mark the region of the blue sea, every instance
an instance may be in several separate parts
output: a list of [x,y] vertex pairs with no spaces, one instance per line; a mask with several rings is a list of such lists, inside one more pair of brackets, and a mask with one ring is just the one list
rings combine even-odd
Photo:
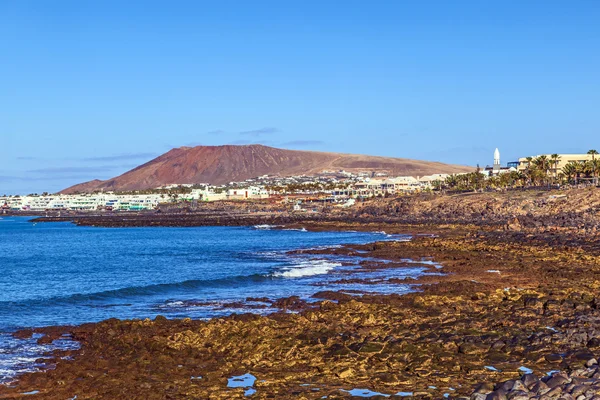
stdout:
[[[268,227],[119,228],[79,227],[69,223],[31,223],[27,217],[0,217],[0,380],[35,367],[30,363],[51,347],[37,345],[34,339],[23,341],[14,339],[8,334],[20,328],[95,322],[114,317],[122,319],[147,318],[163,315],[169,318],[209,318],[233,313],[274,311],[259,301],[247,301],[247,297],[275,299],[295,295],[310,301],[314,293],[324,290],[340,290],[359,295],[363,292],[405,293],[413,289],[409,285],[385,283],[386,278],[416,277],[424,273],[424,267],[379,269],[375,271],[359,271],[358,262],[365,258],[299,254],[286,254],[291,250],[339,246],[343,244],[359,244],[383,240],[408,240],[405,235],[388,235],[383,232],[308,232],[304,230],[281,230]],[[332,283],[340,279],[357,277],[381,280],[381,285]]]

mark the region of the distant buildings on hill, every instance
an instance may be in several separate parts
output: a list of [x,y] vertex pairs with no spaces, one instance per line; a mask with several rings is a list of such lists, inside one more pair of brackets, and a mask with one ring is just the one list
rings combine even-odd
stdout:
[[[266,199],[272,197],[279,198],[298,195],[324,199],[328,201],[345,201],[349,198],[360,198],[411,193],[432,189],[447,178],[450,174],[436,174],[425,176],[407,176],[389,177],[385,172],[371,172],[323,171],[321,175],[313,176],[304,175],[284,177],[266,175],[240,182],[231,182],[227,185],[215,186],[207,184],[173,184],[150,190],[127,193],[104,192],[80,194],[51,194],[20,196],[0,196],[0,210],[21,210],[40,211],[51,210],[94,211],[98,210],[113,211],[135,211],[156,209],[161,203],[188,201],[193,202],[206,201]],[[478,170],[488,178],[515,171],[525,172],[537,157],[523,157],[516,161],[501,165],[500,151],[496,148],[493,155],[493,164]],[[589,154],[555,154],[545,155],[548,160],[549,169],[548,173],[556,177],[569,162],[585,163],[600,156]]]
[[[556,174],[561,172],[566,165],[571,162],[574,162],[583,164],[594,159],[600,158],[600,155],[590,154],[544,154],[549,162],[549,174]],[[535,159],[543,155],[538,155],[536,156],[519,158],[518,165],[518,171],[525,171]]]
[[593,150],[586,154],[542,154],[534,156],[522,157],[516,161],[508,162],[506,166],[502,166],[500,160],[500,153],[497,147],[494,152],[492,166],[487,166],[479,171],[488,177],[497,176],[504,173],[515,171],[523,173],[527,171],[534,166],[539,166],[541,162],[545,165],[544,169],[549,176],[556,177],[560,176],[564,169],[569,164],[577,164],[584,165],[594,160],[598,160],[600,157],[597,153],[592,154]]
[[560,172],[565,166],[567,164],[571,162],[583,163],[600,158],[600,155],[590,154],[544,154],[528,157],[521,157],[516,161],[508,162],[505,167],[500,164],[500,153],[498,148],[496,148],[493,157],[493,164],[482,169],[488,175],[496,175],[499,173],[511,171],[523,171],[527,169],[535,159],[544,156],[547,158],[551,165],[550,172]]
[[265,176],[243,182],[232,182],[228,185],[218,186],[192,184],[174,184],[141,192],[123,193],[104,192],[73,194],[50,194],[19,196],[0,196],[0,210],[43,211],[136,211],[157,209],[160,203],[236,200],[240,201],[272,198],[281,199],[290,196],[302,196],[321,199],[332,202],[346,201],[350,198],[369,197],[410,193],[431,189],[436,181],[443,181],[449,174],[437,174],[419,177],[406,176],[389,177],[382,173],[377,174],[369,173],[352,174],[344,171],[343,176],[316,176],[270,177]]

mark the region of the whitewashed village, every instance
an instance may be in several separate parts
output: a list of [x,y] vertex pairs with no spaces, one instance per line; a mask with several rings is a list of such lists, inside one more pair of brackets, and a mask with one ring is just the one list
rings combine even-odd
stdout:
[[595,183],[600,172],[600,158],[596,157],[597,152],[591,151],[586,154],[556,154],[521,158],[504,166],[500,163],[500,154],[497,148],[493,156],[493,164],[470,173],[454,174],[436,174],[424,176],[403,176],[391,177],[383,172],[369,172],[325,171],[315,176],[306,175],[282,177],[268,175],[222,185],[176,183],[153,189],[131,192],[103,192],[67,194],[0,195],[0,211],[139,211],[156,209],[162,204],[190,202],[239,201],[270,199],[276,201],[293,202],[299,211],[303,202],[325,202],[347,207],[353,205],[356,199],[414,194],[426,191],[438,191],[447,187],[472,187],[474,182],[482,187],[501,187],[541,183],[575,182],[588,180]]
[[71,194],[35,194],[20,196],[0,196],[0,207],[7,210],[40,211],[54,210],[93,211],[99,210],[116,211],[136,211],[156,209],[161,203],[232,201],[255,200],[273,198],[296,198],[304,196],[318,196],[321,201],[342,202],[355,198],[380,196],[388,194],[408,193],[431,189],[433,181],[445,179],[447,175],[442,174],[420,177],[393,177],[379,176],[371,178],[342,171],[315,176],[294,176],[282,178],[265,176],[241,182],[232,182],[226,185],[215,186],[207,184],[173,184],[153,189],[130,193],[106,192]]

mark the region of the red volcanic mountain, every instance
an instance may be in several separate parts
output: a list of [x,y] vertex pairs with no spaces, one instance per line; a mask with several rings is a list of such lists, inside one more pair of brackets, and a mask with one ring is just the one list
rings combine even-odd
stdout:
[[176,148],[117,177],[104,181],[96,180],[76,185],[66,189],[62,193],[90,192],[100,189],[108,191],[122,191],[148,189],[170,184],[208,183],[217,185],[267,175],[287,176],[318,173],[327,170],[332,171],[345,170],[351,172],[365,171],[386,172],[394,176],[420,176],[438,173],[454,173],[472,171],[470,167],[407,159],[372,156],[278,149],[261,145],[247,145],[241,146],[226,145],[222,146],[204,146]]

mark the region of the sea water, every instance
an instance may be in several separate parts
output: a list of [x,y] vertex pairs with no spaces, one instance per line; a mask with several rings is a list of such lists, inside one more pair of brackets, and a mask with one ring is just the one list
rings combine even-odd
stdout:
[[69,223],[31,223],[27,217],[1,217],[0,222],[0,374],[3,359],[16,352],[19,346],[25,346],[21,353],[32,350],[22,342],[16,343],[6,334],[20,328],[95,322],[114,317],[123,319],[150,318],[161,315],[171,318],[206,318],[244,312],[269,312],[268,303],[246,301],[249,297],[275,299],[294,295],[308,300],[316,292],[326,290],[341,290],[350,293],[406,293],[412,289],[408,284],[338,284],[333,282],[345,278],[371,278],[375,279],[416,277],[424,273],[424,267],[379,269],[372,272],[353,272],[362,258],[304,254],[287,254],[291,250],[338,246],[345,244],[359,244],[383,240],[407,240],[408,236],[361,232],[308,232],[304,230],[271,229],[267,226],[249,227],[121,228],[79,227]]

